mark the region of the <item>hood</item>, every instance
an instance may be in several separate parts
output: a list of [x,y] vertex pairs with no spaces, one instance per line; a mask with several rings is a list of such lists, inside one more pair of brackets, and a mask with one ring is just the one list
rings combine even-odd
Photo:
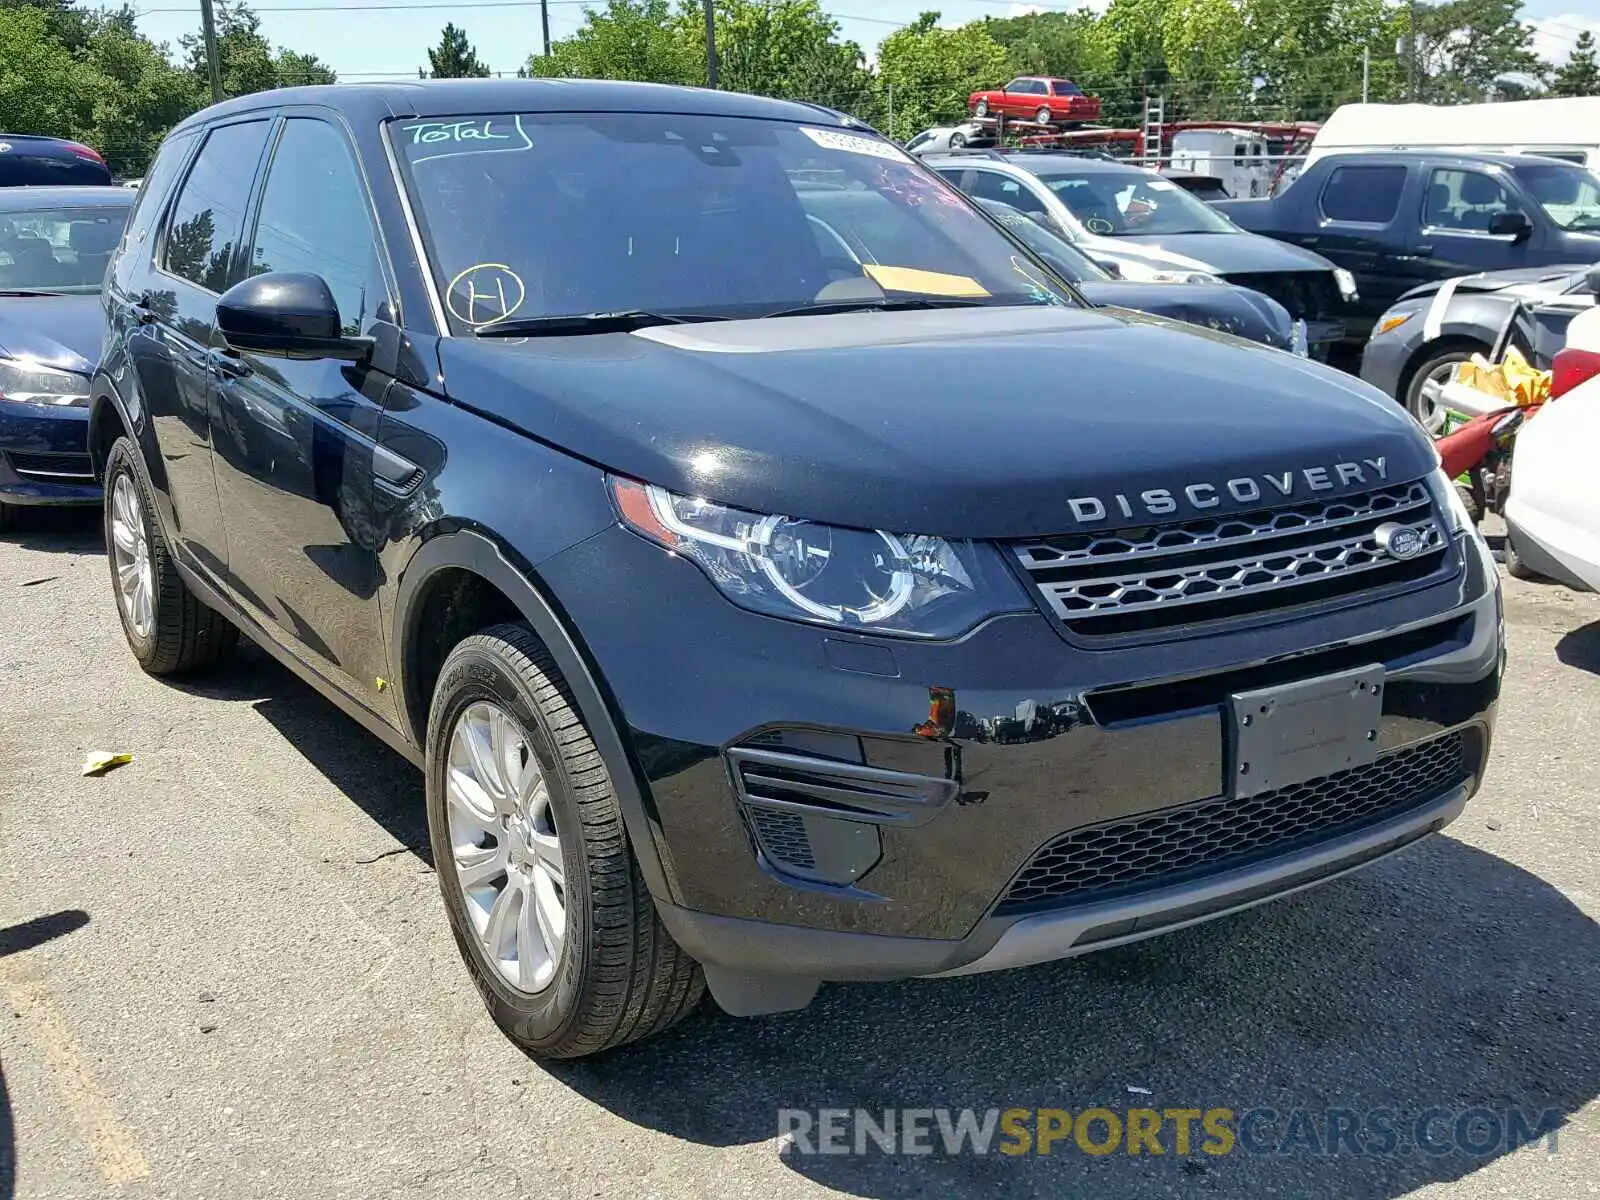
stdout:
[[1124,244],[1144,256],[1157,256],[1164,261],[1189,269],[1222,274],[1335,269],[1331,262],[1310,250],[1268,237],[1241,230],[1237,232],[1127,235],[1104,239],[1113,251]]
[[1093,302],[1158,315],[1284,349],[1289,347],[1292,334],[1290,314],[1270,298],[1249,289],[1211,284],[1154,284],[1120,280],[1094,280],[1077,283],[1078,290]]
[[843,525],[959,537],[1016,537],[1129,523],[1117,497],[1142,517],[1141,497],[1162,489],[1180,499],[1165,511],[1182,518],[1259,507],[1263,500],[1332,495],[1424,475],[1434,466],[1431,447],[1414,422],[1384,394],[1352,377],[1286,353],[1190,333],[1159,319],[1044,306],[824,315],[669,326],[630,333],[531,339],[443,338],[439,350],[445,390],[459,404],[620,474],[737,507]]
[[[1550,298],[1565,293],[1575,278],[1591,269],[1592,264],[1567,264],[1543,267],[1521,268],[1475,274],[1457,278],[1455,292],[1501,292],[1532,299]],[[1402,295],[1401,300],[1434,295],[1446,281],[1437,280],[1411,289]]]
[[0,354],[10,357],[29,357],[44,365],[83,374],[89,374],[100,355],[104,328],[104,315],[100,295],[16,297],[0,296]]

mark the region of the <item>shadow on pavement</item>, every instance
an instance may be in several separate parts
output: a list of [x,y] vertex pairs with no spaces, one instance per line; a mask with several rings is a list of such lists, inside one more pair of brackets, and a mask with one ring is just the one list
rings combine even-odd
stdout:
[[[90,916],[82,910],[72,909],[50,914],[0,929],[0,958],[28,950],[49,941],[73,932],[88,924]],[[10,1200],[15,1195],[17,1151],[15,1125],[3,1063],[0,1063],[0,1200]]]
[[0,539],[35,551],[78,554],[103,552],[104,546],[101,508],[95,507],[70,507],[66,508],[21,506],[14,508],[15,525],[0,535]]
[[[1426,1184],[1462,1178],[1510,1149],[1482,1119],[1466,1128],[1467,1153],[1451,1147],[1453,1122],[1462,1110],[1487,1109],[1493,1123],[1519,1108],[1530,1124],[1565,1120],[1600,1092],[1600,928],[1549,884],[1501,859],[1447,838],[1434,838],[1400,857],[1290,900],[1143,943],[1064,962],[984,977],[826,988],[806,1012],[746,1021],[724,1017],[709,1002],[676,1031],[597,1060],[549,1067],[565,1083],[628,1121],[713,1147],[775,1140],[779,1109],[867,1109],[881,1122],[884,1109],[1107,1108],[1126,1120],[1129,1108],[1273,1110],[1275,1119],[1252,1118],[1254,1135],[1221,1157],[1199,1152],[1199,1124],[1187,1159],[1176,1156],[1172,1122],[1163,1129],[1164,1156],[1129,1155],[1125,1139],[1104,1157],[1085,1154],[1066,1136],[1048,1157],[999,1155],[946,1154],[935,1126],[932,1155],[783,1156],[790,1169],[821,1184],[865,1197],[1167,1196],[1189,1186],[1217,1196],[1302,1195],[1397,1197]],[[1311,1153],[1305,1135],[1327,1144],[1329,1109],[1351,1110],[1368,1123],[1334,1155]],[[1390,1109],[1397,1149],[1383,1154],[1373,1109]],[[1411,1134],[1429,1108],[1443,1110],[1423,1131],[1441,1156],[1418,1152]]]
[[1567,633],[1556,643],[1557,660],[1566,665],[1600,675],[1600,620]]

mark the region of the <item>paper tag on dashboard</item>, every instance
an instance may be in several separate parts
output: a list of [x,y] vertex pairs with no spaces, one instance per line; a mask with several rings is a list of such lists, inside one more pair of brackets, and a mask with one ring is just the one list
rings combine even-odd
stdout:
[[822,148],[860,154],[902,162],[909,161],[909,156],[887,142],[877,139],[845,133],[839,131],[805,126],[800,126],[801,132]]

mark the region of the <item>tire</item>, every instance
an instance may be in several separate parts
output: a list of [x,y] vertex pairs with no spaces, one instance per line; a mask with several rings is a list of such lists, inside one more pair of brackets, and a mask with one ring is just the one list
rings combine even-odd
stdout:
[[1524,581],[1543,581],[1545,577],[1530,568],[1517,551],[1512,537],[1508,531],[1503,548],[1503,560],[1508,574],[1513,578]]
[[[535,1057],[576,1059],[662,1032],[692,1011],[705,991],[699,965],[678,947],[661,922],[631,850],[613,783],[565,683],[540,640],[523,624],[502,624],[461,641],[442,666],[429,713],[426,754],[427,813],[438,878],[457,945],[494,1021],[511,1040]],[[546,933],[560,921],[560,937],[553,953]],[[463,886],[463,870],[479,877],[472,894]],[[541,901],[556,896],[559,915]],[[471,749],[476,746],[498,750],[479,756]],[[492,961],[487,944],[503,947]]]
[[973,111],[975,116],[979,118],[985,118],[989,115],[990,109],[987,99],[980,99],[976,104]]
[[949,140],[950,149],[956,150],[964,148],[967,144],[967,138],[965,134],[958,131],[951,134]]
[[1046,106],[1042,106],[1036,111],[1035,118],[1036,122],[1040,124],[1047,125],[1051,123],[1052,117],[1051,110]]
[[1412,372],[1401,400],[1405,408],[1432,437],[1437,437],[1442,432],[1443,414],[1425,394],[1430,382],[1447,376],[1447,369],[1467,360],[1474,354],[1486,351],[1487,347],[1477,343],[1457,342],[1438,348]]
[[[103,523],[114,596],[128,645],[143,670],[158,677],[208,670],[224,660],[238,644],[238,629],[223,616],[203,603],[190,591],[178,571],[154,512],[151,493],[137,464],[138,450],[126,436],[116,440],[107,458]],[[122,572],[130,568],[141,576],[140,584],[150,600],[148,614],[135,611],[134,597],[124,588]]]
[[0,503],[0,532],[8,532],[17,526],[19,515],[15,506]]

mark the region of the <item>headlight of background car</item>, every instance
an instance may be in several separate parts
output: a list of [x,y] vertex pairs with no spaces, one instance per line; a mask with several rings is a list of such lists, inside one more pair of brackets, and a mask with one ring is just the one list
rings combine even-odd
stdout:
[[1220,284],[1225,282],[1214,274],[1177,268],[1159,267],[1131,260],[1120,260],[1118,264],[1122,278],[1132,281],[1155,283],[1201,283]]
[[40,365],[27,360],[0,358],[0,397],[14,402],[70,407],[86,407],[89,401],[88,381],[83,376]]
[[828,526],[778,515],[763,515],[682,496],[631,480],[612,479],[612,489],[624,522],[638,533],[694,561],[732,602],[755,612],[845,629],[918,637],[951,637],[964,633],[988,615],[1031,608],[1030,603],[993,548],[983,543]]
[[1350,301],[1358,299],[1359,295],[1355,279],[1352,273],[1344,268],[1335,268],[1333,274],[1343,300]]

